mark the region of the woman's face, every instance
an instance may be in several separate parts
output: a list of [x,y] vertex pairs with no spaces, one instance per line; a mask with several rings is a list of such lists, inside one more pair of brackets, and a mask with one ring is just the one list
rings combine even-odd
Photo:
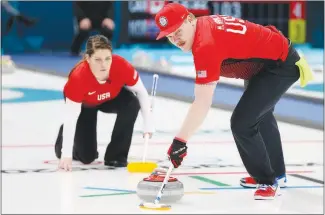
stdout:
[[92,72],[96,78],[96,79],[100,81],[104,81],[108,79],[109,73],[110,68],[112,63],[112,54],[111,50],[107,49],[98,49],[90,56],[86,55],[88,56],[86,58]]

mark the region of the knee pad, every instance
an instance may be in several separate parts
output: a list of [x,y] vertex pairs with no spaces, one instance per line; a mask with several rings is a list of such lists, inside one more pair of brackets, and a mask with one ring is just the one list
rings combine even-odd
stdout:
[[89,164],[93,162],[93,160],[94,162],[96,158],[94,157],[92,157],[88,156],[88,157],[80,159],[78,160],[84,164]]
[[79,161],[84,164],[89,164],[96,160],[98,157],[98,151],[96,152],[88,151],[76,152],[75,147],[73,150],[73,158],[78,161]]

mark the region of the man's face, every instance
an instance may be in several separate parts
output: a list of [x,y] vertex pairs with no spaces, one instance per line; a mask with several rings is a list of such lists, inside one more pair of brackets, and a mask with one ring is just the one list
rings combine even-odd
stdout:
[[187,52],[191,50],[192,48],[194,37],[195,31],[194,20],[190,17],[188,16],[187,18],[181,26],[173,32],[167,35],[168,40],[174,45],[181,49],[182,51]]

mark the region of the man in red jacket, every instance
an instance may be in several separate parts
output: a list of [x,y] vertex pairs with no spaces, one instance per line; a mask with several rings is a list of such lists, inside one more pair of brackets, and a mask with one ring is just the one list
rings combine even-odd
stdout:
[[214,90],[220,77],[243,79],[246,81],[246,88],[231,117],[231,130],[244,165],[251,177],[241,179],[241,185],[258,187],[253,198],[258,199],[274,199],[279,193],[280,186],[285,186],[286,178],[285,167],[280,135],[273,112],[276,104],[284,93],[300,78],[301,86],[304,86],[311,77],[311,73],[305,61],[300,57],[287,38],[273,26],[263,26],[244,20],[228,16],[219,15],[205,16],[197,18],[180,4],[172,3],[167,5],[158,12],[155,19],[160,32],[157,38],[167,37],[170,42],[185,52],[191,51],[193,55],[196,73],[195,84],[195,99],[179,132],[173,141],[168,151],[169,156],[175,168],[179,166],[187,154],[187,142],[204,120],[212,103]]

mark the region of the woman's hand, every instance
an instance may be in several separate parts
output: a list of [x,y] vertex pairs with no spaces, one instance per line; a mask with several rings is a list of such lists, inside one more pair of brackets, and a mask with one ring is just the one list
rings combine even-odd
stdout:
[[66,171],[72,171],[72,158],[70,157],[63,157],[62,159],[62,156],[59,162],[59,169],[62,169]]

